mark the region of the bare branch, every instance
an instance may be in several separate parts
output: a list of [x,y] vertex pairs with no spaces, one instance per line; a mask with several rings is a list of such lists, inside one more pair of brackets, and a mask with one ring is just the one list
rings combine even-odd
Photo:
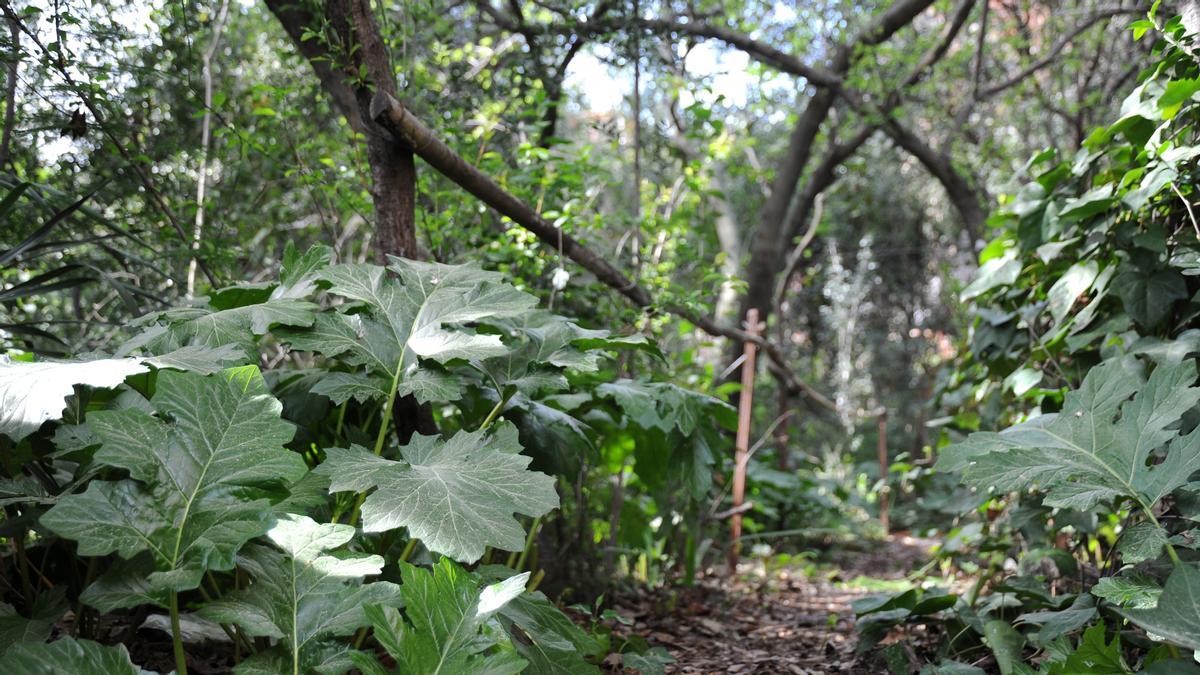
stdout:
[[1055,62],[1064,49],[1082,34],[1096,24],[1116,16],[1127,14],[1141,14],[1145,8],[1135,7],[1116,7],[1098,10],[1087,19],[1082,22],[1063,37],[1041,58],[1020,71],[1001,81],[983,88],[975,97],[980,100],[989,98],[1017,85],[1030,76]]

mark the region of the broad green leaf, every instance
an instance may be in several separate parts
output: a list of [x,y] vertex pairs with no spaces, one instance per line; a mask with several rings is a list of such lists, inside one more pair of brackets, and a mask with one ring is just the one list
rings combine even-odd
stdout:
[[1077,263],[1067,270],[1050,288],[1047,292],[1048,303],[1047,308],[1056,326],[1061,324],[1075,304],[1077,299],[1091,287],[1099,272],[1099,267],[1097,261],[1086,261]]
[[264,335],[272,328],[278,326],[307,327],[313,324],[318,307],[310,301],[285,297],[252,304],[223,309],[202,306],[174,308],[139,318],[138,323],[147,326],[143,332],[124,345],[122,353],[128,353],[135,349],[144,349],[153,353],[166,353],[189,345],[215,348],[234,346],[246,357],[257,360],[256,336]]
[[462,395],[461,379],[456,375],[428,366],[417,368],[410,366],[407,373],[402,377],[397,388],[398,395],[403,396],[412,395],[419,403],[436,402],[450,402],[458,400]]
[[960,297],[964,302],[981,295],[997,287],[1014,283],[1019,275],[1021,268],[1021,263],[1016,257],[1015,252],[1007,252],[1001,257],[989,259],[980,266],[976,279],[962,291]]
[[1162,554],[1163,548],[1167,542],[1167,535],[1163,529],[1149,522],[1140,522],[1125,530],[1122,534],[1117,548],[1122,557],[1122,561],[1127,564],[1134,564],[1153,559]]
[[24,643],[16,645],[0,656],[0,672],[24,675],[62,675],[67,672],[73,675],[155,675],[150,671],[144,671],[133,664],[124,645],[107,646],[88,640],[81,640],[65,637],[51,643]]
[[52,590],[40,593],[36,596],[30,617],[20,616],[12,606],[5,603],[0,603],[0,655],[5,652],[14,645],[20,643],[40,643],[48,639],[55,624],[61,619],[68,608],[64,588],[60,586]]
[[332,555],[327,552],[344,545],[354,537],[355,528],[347,525],[321,524],[305,516],[286,515],[279,518],[265,534],[276,548],[248,545],[238,557],[239,566],[248,572],[253,582],[247,590],[237,591],[201,608],[200,615],[215,621],[239,625],[249,636],[274,638],[278,643],[267,658],[276,658],[285,664],[285,672],[308,672],[326,657],[324,639],[353,634],[355,630],[370,623],[363,610],[365,604],[397,606],[400,602],[400,589],[389,582],[361,583],[363,577],[380,574],[384,563],[381,556],[343,553]]
[[[509,633],[518,652],[530,664],[524,672],[531,675],[554,674],[573,675],[599,672],[598,668],[584,660],[589,656],[600,656],[604,650],[602,645],[561,611],[541,592],[526,592],[515,597],[498,612],[501,622]],[[487,566],[478,570],[486,580],[510,578],[513,571],[501,566]]]
[[1020,615],[1017,619],[1018,623],[1032,624],[1041,627],[1032,635],[1036,642],[1044,645],[1061,636],[1087,625],[1097,613],[1094,600],[1090,595],[1081,594],[1075,600],[1070,607],[1062,610],[1033,612]]
[[1078,646],[1064,661],[1052,665],[1048,671],[1048,675],[1075,675],[1079,674],[1096,675],[1124,675],[1132,672],[1125,664],[1122,656],[1119,636],[1114,636],[1111,642],[1105,642],[1106,628],[1104,622],[1101,621],[1085,630]]
[[528,313],[538,300],[503,282],[500,274],[469,265],[447,265],[392,258],[389,268],[366,264],[338,264],[327,267],[318,274],[330,293],[358,303],[349,307],[350,313],[328,312],[320,314],[309,330],[280,330],[280,337],[294,348],[340,357],[353,365],[365,366],[372,374],[401,384],[405,390],[428,400],[447,392],[448,379],[419,375],[419,357],[442,363],[456,359],[478,361],[508,353],[499,335],[481,333],[462,327],[468,323],[497,320]]
[[46,421],[61,418],[67,396],[73,394],[75,385],[98,387],[115,387],[132,375],[146,372],[150,369],[137,358],[115,358],[68,362],[41,361],[37,362],[14,361],[0,354],[0,433],[16,441],[35,431]]
[[[516,674],[523,671],[527,663],[512,651],[495,649],[498,640],[494,633],[482,630],[487,620],[524,591],[530,574],[524,573],[482,588],[478,580],[444,557],[432,570],[421,569],[404,562],[399,563],[403,582],[401,588],[405,609],[403,618],[391,608],[372,607],[368,609],[377,640],[397,662],[397,672],[430,675]],[[362,667],[365,672],[385,672],[375,663]],[[355,664],[374,661],[368,657],[355,657]]]
[[663,675],[666,671],[666,666],[675,663],[675,659],[662,647],[654,647],[642,653],[630,652],[622,654],[622,665],[634,670],[642,675]]
[[353,398],[361,403],[366,403],[372,400],[386,397],[388,393],[388,384],[380,378],[358,373],[331,372],[323,375],[311,389],[311,393],[327,396],[335,405],[340,405]]
[[1147,271],[1136,265],[1122,265],[1114,281],[1115,292],[1121,299],[1127,313],[1143,328],[1152,328],[1158,325],[1169,316],[1174,304],[1188,296],[1186,283],[1182,275],[1170,270]]
[[685,435],[692,435],[702,419],[714,419],[720,424],[729,428],[736,424],[736,413],[731,406],[715,398],[685,389],[670,383],[650,383],[624,379],[603,384],[596,388],[597,395],[609,397],[620,407],[627,419],[643,429],[659,429],[665,432],[677,429]]
[[1089,591],[1094,595],[1119,606],[1134,609],[1150,609],[1156,606],[1162,593],[1162,588],[1149,579],[1138,575],[1128,577],[1122,576],[1112,576],[1103,578]]
[[1157,638],[1194,650],[1200,650],[1200,571],[1189,564],[1178,564],[1168,578],[1157,606],[1152,609],[1122,609],[1121,614]]
[[491,325],[503,331],[508,338],[509,353],[473,362],[475,367],[489,377],[498,393],[510,387],[531,396],[540,391],[565,389],[568,384],[556,367],[580,371],[595,371],[599,366],[600,349],[638,348],[653,349],[653,345],[640,335],[612,339],[607,331],[583,329],[567,319],[547,311],[535,310],[507,319],[488,321]]
[[582,462],[595,448],[591,435],[593,431],[589,426],[570,414],[518,393],[510,399],[504,411],[505,418],[517,426],[525,453],[534,458],[534,466],[553,475],[577,475]]
[[331,492],[374,490],[362,504],[363,531],[376,532],[405,527],[430,550],[467,563],[480,559],[487,545],[515,552],[524,546],[524,531],[513,513],[537,517],[559,506],[553,477],[526,469],[531,459],[521,454],[515,426],[503,420],[489,431],[459,432],[446,441],[434,436],[417,435],[400,452],[403,462],[377,457],[361,447],[327,449],[327,460],[315,471],[331,477]]
[[280,282],[271,293],[270,299],[301,298],[308,297],[316,288],[318,274],[331,263],[333,258],[333,249],[325,245],[315,245],[303,254],[298,253],[293,242],[289,241],[286,245],[280,267]]
[[[1144,382],[1136,361],[1129,357],[1109,361],[1088,371],[1080,389],[1067,393],[1061,412],[1042,416],[999,433],[975,433],[965,441],[942,450],[938,465],[941,470],[963,471],[965,483],[983,489],[992,488],[1004,492],[1025,490],[1035,486],[1047,492],[1046,505],[1089,510],[1099,503],[1126,497],[1147,508],[1186,482],[1189,475],[1200,468],[1200,433],[1180,435],[1174,423],[1200,399],[1200,389],[1191,386],[1197,377],[1194,362],[1159,365]],[[1165,450],[1165,459],[1155,466],[1150,463],[1152,455]]]
[[[121,558],[146,561],[144,594],[128,598],[134,606],[149,596],[160,603],[167,592],[195,589],[206,570],[229,570],[240,547],[266,530],[270,513],[270,491],[299,479],[307,471],[302,457],[282,447],[293,435],[294,428],[279,418],[281,406],[269,393],[257,367],[249,366],[210,376],[163,371],[151,402],[158,416],[136,409],[91,413],[88,423],[103,444],[94,457],[97,463],[129,471],[130,478],[118,481],[92,481],[84,493],[64,496],[40,521],[62,537],[77,540],[80,554],[96,556],[116,552]],[[115,609],[116,594],[108,594],[101,610]],[[109,577],[105,584],[132,584]]]
[[987,672],[975,666],[957,661],[949,660],[942,661],[935,665],[927,665],[920,671],[920,675],[986,675]]
[[1006,620],[994,619],[984,624],[984,637],[996,660],[1001,675],[1011,675],[1018,664],[1022,663],[1022,653],[1025,643],[1025,638]]

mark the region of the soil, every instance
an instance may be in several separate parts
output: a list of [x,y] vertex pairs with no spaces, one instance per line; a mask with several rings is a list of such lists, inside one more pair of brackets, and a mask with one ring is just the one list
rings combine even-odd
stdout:
[[880,665],[855,653],[856,636],[850,602],[874,592],[845,583],[859,577],[899,580],[929,561],[930,542],[902,535],[895,535],[865,551],[856,552],[840,549],[824,558],[830,564],[821,566],[815,574],[796,565],[769,570],[763,562],[743,562],[732,579],[723,569],[714,570],[691,587],[618,597],[618,610],[635,622],[625,630],[667,649],[677,661],[666,669],[669,674],[771,674],[878,673]]

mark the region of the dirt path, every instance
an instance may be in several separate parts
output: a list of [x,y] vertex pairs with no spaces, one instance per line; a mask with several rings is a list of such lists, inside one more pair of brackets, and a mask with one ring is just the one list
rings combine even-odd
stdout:
[[630,630],[667,649],[677,661],[666,672],[684,674],[768,674],[865,673],[873,669],[855,656],[856,637],[850,601],[876,592],[850,582],[860,576],[880,580],[899,580],[928,560],[929,542],[895,535],[866,552],[842,552],[831,558],[833,565],[814,571],[798,564],[769,570],[760,562],[742,564],[736,581],[717,576],[705,578],[693,588],[622,599],[620,610],[636,621]]

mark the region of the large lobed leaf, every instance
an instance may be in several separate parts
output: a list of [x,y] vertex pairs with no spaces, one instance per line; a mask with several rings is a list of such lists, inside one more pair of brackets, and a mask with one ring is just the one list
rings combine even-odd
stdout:
[[[993,488],[999,491],[1020,491],[1036,486],[1047,491],[1046,505],[1086,510],[1117,498],[1130,498],[1147,508],[1186,482],[1189,476],[1200,468],[1200,433],[1194,431],[1181,435],[1175,426],[1183,414],[1200,400],[1200,389],[1192,386],[1196,378],[1196,365],[1192,361],[1159,365],[1146,381],[1142,377],[1137,362],[1129,357],[1106,362],[1090,370],[1079,389],[1068,393],[1060,413],[1044,415],[999,433],[974,433],[964,442],[943,449],[937,468],[962,472],[966,483],[981,489]],[[1160,451],[1166,457],[1155,465],[1151,460]]]
[[39,428],[45,421],[61,419],[68,395],[73,395],[76,386],[111,388],[122,384],[128,377],[148,372],[151,368],[181,370],[209,374],[242,360],[236,350],[228,346],[216,348],[188,346],[158,356],[109,358],[94,358],[89,360],[24,362],[12,360],[0,354],[0,433],[18,441]]
[[270,490],[299,479],[307,470],[302,458],[282,446],[293,437],[293,427],[280,419],[281,404],[270,395],[257,367],[248,366],[209,376],[187,373],[162,372],[151,403],[157,415],[136,408],[89,414],[89,425],[103,444],[94,457],[98,463],[128,471],[130,478],[117,481],[92,481],[84,493],[65,496],[40,521],[59,535],[76,540],[82,555],[116,554],[134,562],[104,576],[83,597],[103,611],[148,601],[162,603],[169,592],[195,589],[206,570],[231,570],[238,549],[268,528]]
[[141,317],[137,323],[146,328],[124,347],[124,354],[136,349],[144,349],[152,353],[163,353],[187,346],[198,346],[214,348],[235,348],[245,357],[258,357],[255,339],[277,326],[305,327],[313,325],[318,306],[305,298],[314,291],[318,273],[328,265],[332,258],[332,249],[327,246],[314,246],[301,256],[290,242],[286,247],[281,267],[279,283],[237,285],[214,292],[206,304],[173,308]]
[[538,517],[559,506],[553,477],[526,469],[531,459],[521,454],[516,428],[504,420],[488,431],[459,432],[445,442],[438,437],[418,435],[400,450],[403,462],[381,458],[360,447],[327,449],[327,459],[316,471],[331,478],[331,492],[376,490],[362,503],[363,531],[376,532],[405,527],[430,550],[467,563],[480,559],[487,545],[516,552],[524,546],[524,531],[513,513]]
[[238,563],[254,580],[249,589],[233,593],[202,608],[199,614],[215,621],[239,625],[249,636],[273,638],[279,642],[276,646],[257,655],[238,670],[280,663],[286,672],[310,672],[317,664],[329,661],[336,649],[328,638],[349,635],[368,623],[364,605],[400,605],[400,588],[390,582],[361,583],[363,577],[380,574],[384,563],[381,556],[343,553],[332,555],[327,552],[350,542],[356,529],[349,525],[321,524],[305,516],[284,515],[265,534],[276,548],[249,545],[239,556]]
[[[391,608],[371,607],[369,613],[377,640],[397,662],[397,673],[429,675],[504,675],[522,672],[528,663],[511,650],[493,649],[499,642],[494,631],[483,631],[485,623],[525,590],[529,573],[520,574],[495,584],[482,586],[476,577],[444,558],[429,571],[401,562],[404,617]],[[354,654],[354,663],[367,675],[387,672],[373,658],[363,654]]]
[[464,324],[519,315],[536,305],[536,298],[502,282],[500,274],[469,265],[447,265],[392,258],[389,268],[366,264],[338,264],[327,267],[318,276],[330,293],[355,302],[348,309],[366,309],[358,313],[320,313],[311,329],[280,331],[281,336],[295,348],[338,357],[354,365],[364,366],[372,373],[400,383],[419,372],[414,366],[419,357],[442,363],[454,359],[484,359],[508,352],[498,335],[477,333],[460,327]]
[[63,638],[51,643],[25,643],[16,645],[0,657],[0,672],[25,675],[60,675],[67,673],[74,675],[152,675],[150,671],[145,671],[133,664],[127,651],[123,645],[107,646],[88,640],[78,640],[71,638]]

